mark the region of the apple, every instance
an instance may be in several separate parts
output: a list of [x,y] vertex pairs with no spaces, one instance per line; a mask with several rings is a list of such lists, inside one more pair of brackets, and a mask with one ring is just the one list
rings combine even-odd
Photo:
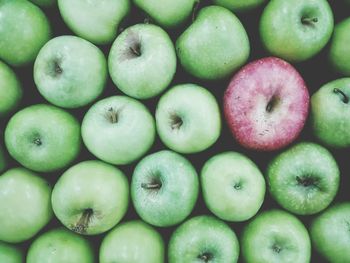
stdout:
[[5,143],[8,151],[12,157],[25,167],[38,172],[52,172],[63,168],[70,164],[79,154],[81,145],[80,130],[80,125],[76,119],[69,113],[59,108],[44,104],[37,104],[25,108],[15,114],[8,123],[5,130]]
[[93,101],[103,92],[107,78],[107,65],[105,57],[101,50],[97,47],[84,39],[74,36],[59,36],[49,41],[40,51],[35,61],[34,68],[34,79],[37,87],[42,96],[54,105],[66,108],[75,108],[85,106]]
[[30,245],[27,256],[26,261],[28,263],[48,263],[46,262],[55,263],[75,263],[79,262],[84,263],[94,263],[94,255],[91,244],[83,237],[63,228],[56,228],[44,233],[35,239]]
[[201,183],[204,201],[209,210],[218,217],[227,221],[238,222],[247,220],[254,216],[258,211],[263,203],[266,189],[264,177],[257,166],[247,157],[237,152],[225,152],[212,156],[204,165],[201,172]]
[[348,262],[350,258],[350,240],[349,236],[350,218],[350,202],[345,202],[334,205],[315,217],[310,227],[310,233],[313,245],[316,250],[326,258],[329,262],[338,263],[344,262]]
[[7,171],[0,176],[0,241],[15,243],[22,242],[31,238],[36,234],[49,222],[52,217],[52,211],[50,199],[51,195],[51,186],[45,180],[29,170],[22,168],[14,168]]
[[290,212],[300,215],[309,215],[317,213],[323,210],[332,202],[338,191],[340,176],[340,172],[337,164],[331,153],[325,148],[315,143],[303,142],[295,145],[276,156],[270,163],[267,170],[267,179],[270,193],[277,203]]
[[24,258],[23,253],[20,249],[15,246],[5,243],[0,241],[0,262],[7,263],[22,263],[24,262]]
[[307,60],[313,57],[323,49],[330,39],[333,31],[334,23],[332,10],[327,0],[296,0],[292,1],[278,0],[270,0],[262,14],[260,20],[260,32],[261,40],[267,51],[276,56],[292,62],[299,62]]
[[160,1],[154,0],[133,0],[133,3],[139,8],[149,15],[154,22],[165,28],[172,28],[181,26],[184,22],[188,20],[192,13],[195,6],[200,0],[176,0],[178,1],[170,0],[164,0]]
[[249,149],[261,151],[270,151],[280,149],[286,146],[295,140],[303,128],[308,115],[309,99],[309,93],[303,79],[293,66],[278,58],[272,57],[267,57],[251,62],[240,70],[232,79],[224,95],[224,111],[227,123],[234,137],[240,144]]
[[168,262],[171,263],[194,262],[202,263],[217,262],[233,263],[238,262],[239,252],[239,244],[236,235],[232,229],[222,221],[210,216],[203,215],[201,216],[194,217],[185,222],[176,229],[171,236],[168,247]]
[[197,78],[205,80],[218,80],[229,76],[246,62],[249,56],[250,50],[249,40],[246,32],[243,26],[237,17],[232,12],[225,8],[217,6],[209,6],[200,10],[196,19],[180,36],[176,42],[176,50],[181,64],[186,71]]
[[306,228],[299,219],[291,214],[281,210],[270,210],[259,214],[245,226],[241,238],[241,253],[246,263],[251,263],[255,262],[264,263],[309,263],[311,256],[311,244],[309,235]]
[[39,6],[46,7],[50,7],[56,4],[57,0],[30,0],[30,1]]
[[333,66],[335,70],[343,75],[350,77],[350,48],[348,44],[350,40],[350,18],[347,18],[336,25],[334,29],[333,37],[330,44],[329,55],[330,61]]
[[82,137],[85,144],[89,151],[98,158],[106,162],[118,165],[124,164],[128,164],[142,157],[151,147],[155,139],[155,125],[153,117],[147,108],[143,104],[136,100],[125,96],[112,96],[99,101],[93,105],[85,115],[82,124]]
[[107,0],[101,1],[73,0],[58,0],[58,5],[60,13],[64,21],[71,30],[77,35],[95,44],[109,44],[116,38],[120,24],[129,13],[131,5],[129,0]]
[[222,6],[229,9],[234,12],[244,12],[255,8],[259,6],[260,6],[266,2],[266,0],[213,0],[213,3],[216,5]]
[[343,148],[350,146],[350,136],[349,132],[350,128],[350,111],[349,107],[350,85],[350,78],[342,78],[330,82],[321,87],[311,98],[311,122],[314,134],[320,141],[330,147]]
[[1,93],[0,100],[0,119],[6,116],[17,108],[22,98],[23,94],[21,84],[14,71],[4,63],[0,61],[0,95]]
[[183,221],[192,211],[196,203],[198,197],[199,187],[198,176],[196,171],[192,164],[184,157],[172,151],[164,150],[149,155],[143,158],[136,166],[132,176],[131,187],[131,196],[134,207],[138,215],[146,222],[155,226],[164,227],[175,225]]
[[161,140],[168,148],[181,153],[194,153],[203,151],[211,146],[216,142],[220,135],[221,129],[221,122],[220,109],[214,96],[206,89],[195,84],[182,84],[173,87],[162,96],[158,103],[156,111],[156,122],[157,130]]
[[33,62],[40,49],[51,37],[51,28],[47,18],[40,8],[28,1],[24,0],[2,0],[0,6],[0,55],[0,59],[13,66],[21,66]]
[[63,173],[55,185],[52,194],[52,204],[53,210],[57,218],[69,229],[80,234],[89,235],[96,235],[107,231],[113,227],[120,221],[127,211],[129,200],[129,184],[127,179],[123,172],[114,166],[95,160],[81,162],[73,166]]
[[132,97],[140,99],[147,99],[156,96],[166,89],[172,80],[176,71],[176,66],[177,62],[175,49],[171,39],[164,30],[157,26],[149,24],[136,24],[124,30],[117,38],[114,42],[111,48],[108,60],[110,76],[117,87],[126,94]]
[[161,235],[152,227],[141,221],[128,221],[117,226],[113,229],[103,238],[100,250],[99,263],[121,262],[130,263],[134,262],[141,263],[163,263],[165,251],[164,246],[164,242]]

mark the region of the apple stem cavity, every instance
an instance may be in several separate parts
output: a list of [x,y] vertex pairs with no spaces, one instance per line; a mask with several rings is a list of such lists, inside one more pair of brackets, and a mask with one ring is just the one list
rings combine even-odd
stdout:
[[89,225],[91,218],[93,215],[93,210],[89,208],[87,209],[85,209],[79,220],[75,226],[71,229],[75,232],[82,234],[86,233],[86,231]]
[[159,182],[153,182],[151,183],[142,183],[141,186],[143,189],[152,190],[157,190],[161,188],[162,184]]
[[313,25],[318,22],[318,18],[317,17],[311,18],[307,17],[303,17],[301,20],[302,24],[307,25]]
[[179,128],[183,125],[183,121],[181,117],[176,114],[172,113],[174,114],[170,114],[170,122],[171,128],[172,130],[176,130],[181,129]]
[[140,45],[138,44],[134,45],[136,46],[131,46],[129,47],[131,51],[134,55],[138,57],[141,56],[140,47]]
[[333,92],[337,94],[340,94],[342,96],[342,100],[346,105],[349,101],[349,98],[344,92],[337,88],[334,88]]
[[206,263],[210,261],[213,257],[213,255],[209,253],[204,253],[200,255],[199,254],[198,259],[199,259]]
[[272,112],[276,105],[277,105],[278,101],[277,97],[273,96],[268,103],[266,107],[266,111],[269,113]]
[[300,185],[305,186],[303,187],[317,186],[316,183],[317,185],[317,180],[316,178],[312,178],[307,176],[306,177],[302,177],[296,176],[297,183]]

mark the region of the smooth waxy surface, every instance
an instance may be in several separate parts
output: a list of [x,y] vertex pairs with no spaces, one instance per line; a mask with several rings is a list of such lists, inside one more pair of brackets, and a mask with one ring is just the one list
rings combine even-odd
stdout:
[[213,0],[213,3],[216,5],[222,6],[229,9],[234,12],[242,12],[250,10],[255,8],[261,5],[267,1],[265,0]]
[[20,249],[14,246],[0,241],[0,262],[9,263],[22,263],[24,262],[24,258],[23,253]]

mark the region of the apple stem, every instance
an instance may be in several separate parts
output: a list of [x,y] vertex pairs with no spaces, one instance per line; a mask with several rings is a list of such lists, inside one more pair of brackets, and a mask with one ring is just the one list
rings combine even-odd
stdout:
[[301,20],[303,24],[310,25],[314,24],[312,23],[316,23],[318,22],[318,18],[316,17],[312,18],[304,17],[305,18],[301,18],[303,19]]
[[72,229],[75,232],[82,234],[86,233],[86,231],[88,227],[90,220],[93,214],[93,210],[91,209],[85,209],[78,222],[77,223]]
[[333,92],[339,94],[341,94],[343,98],[342,99],[343,102],[347,104],[349,102],[349,98],[344,92],[337,88],[334,88]]
[[111,123],[117,123],[118,121],[118,116],[119,112],[118,110],[114,110],[114,109],[115,108],[111,107],[108,109],[107,118]]
[[56,60],[54,65],[55,69],[55,72],[57,75],[62,73],[63,71],[63,69],[62,69],[57,61]]
[[133,54],[137,56],[141,56],[141,54],[140,50],[138,46],[136,47],[131,46],[129,47]]
[[197,13],[199,9],[200,5],[200,0],[197,0],[194,4],[192,12],[192,21],[193,23],[196,18],[197,14]]
[[161,183],[142,183],[141,186],[142,188],[147,189],[160,189],[161,187]]

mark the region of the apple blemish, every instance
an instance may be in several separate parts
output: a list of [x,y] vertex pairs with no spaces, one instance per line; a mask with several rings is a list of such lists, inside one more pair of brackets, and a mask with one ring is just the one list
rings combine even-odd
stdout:
[[341,90],[337,88],[334,88],[333,91],[334,93],[339,94],[342,96],[342,100],[346,105],[349,101],[349,97]]

